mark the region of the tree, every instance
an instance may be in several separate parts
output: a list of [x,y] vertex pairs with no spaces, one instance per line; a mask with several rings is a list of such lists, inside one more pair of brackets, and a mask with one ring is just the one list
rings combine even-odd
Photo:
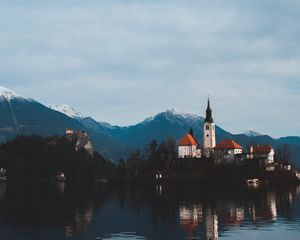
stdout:
[[134,178],[141,174],[143,166],[143,160],[141,156],[141,153],[139,149],[138,149],[131,153],[130,154],[126,162],[126,167],[128,168],[129,172],[129,176]]
[[165,141],[165,145],[166,149],[168,155],[167,170],[168,171],[172,168],[174,164],[174,160],[176,156],[176,143],[172,137],[170,137]]
[[286,164],[290,164],[291,160],[291,153],[290,148],[288,144],[285,144],[283,147],[282,155],[283,159],[283,163]]
[[276,160],[277,161],[282,164],[290,164],[292,155],[290,149],[290,148],[288,144],[284,144],[284,145],[277,148],[275,152],[275,156]]
[[158,144],[156,140],[153,140],[149,143],[148,148],[148,159],[150,163],[153,163],[154,162],[156,157]]
[[125,162],[123,158],[121,158],[119,162],[118,169],[118,176],[120,179],[124,179],[126,176],[126,169]]

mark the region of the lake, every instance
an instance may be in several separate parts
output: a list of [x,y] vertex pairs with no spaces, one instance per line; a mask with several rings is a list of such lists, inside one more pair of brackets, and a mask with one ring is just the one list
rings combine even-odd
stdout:
[[226,187],[204,187],[185,185],[117,184],[104,183],[94,187],[71,187],[64,183],[49,185],[15,185],[7,183],[0,183],[0,239],[44,240],[71,239],[101,239],[105,240],[140,239],[243,239],[271,239],[298,240],[300,232],[300,187],[262,188],[255,189]]

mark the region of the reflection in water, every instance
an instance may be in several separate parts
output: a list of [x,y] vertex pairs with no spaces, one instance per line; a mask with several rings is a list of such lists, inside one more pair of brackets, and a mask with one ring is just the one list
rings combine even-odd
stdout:
[[161,196],[163,191],[163,189],[162,185],[156,185],[156,194],[157,196]]
[[241,221],[243,221],[245,218],[245,214],[244,205],[241,203],[240,202],[224,201],[217,200],[215,206],[216,204],[216,210],[218,213],[219,217],[219,221],[225,226],[230,225],[230,226],[235,225],[239,225]]
[[0,182],[0,200],[3,200],[5,197],[6,192],[6,188],[7,184],[6,186],[7,183],[3,182]]
[[[218,217],[215,212],[215,210],[209,205],[207,205],[203,208],[204,207],[200,204],[194,204],[190,205],[186,204],[182,204],[184,205],[181,205],[179,210],[180,214],[180,224],[183,229],[187,232],[189,237],[193,238],[197,237],[197,231],[201,224],[202,224],[204,228],[204,232],[203,233],[205,237],[205,239],[212,240],[217,240],[218,238]],[[203,211],[204,208],[204,213]]]
[[81,233],[83,233],[91,222],[92,220],[94,208],[92,203],[88,204],[83,210],[84,211],[81,211],[77,209],[75,210],[74,221],[73,223],[67,223],[64,230],[66,239],[67,238],[70,238],[76,234]]
[[299,184],[296,188],[296,195],[299,196],[300,194],[300,186]]
[[262,203],[258,203],[252,202],[250,209],[250,215],[252,219],[253,222],[266,221],[275,221],[277,220],[277,216],[276,197],[276,193],[274,192],[267,192],[266,195],[265,199],[266,200],[262,199],[263,201]]
[[205,212],[205,216],[206,228],[205,227],[206,233],[206,239],[209,240],[217,240],[218,238],[218,217],[215,212],[215,211],[212,207],[208,206]]
[[271,220],[275,221],[277,220],[277,216],[276,199],[276,193],[274,192],[268,192],[267,195],[267,208],[269,209],[270,213]]
[[65,182],[57,182],[56,185],[57,185],[57,189],[59,193],[64,194],[65,190],[66,184]]
[[121,233],[117,234],[112,234],[110,237],[102,239],[101,238],[97,238],[97,239],[106,240],[126,240],[124,239],[129,240],[144,240],[145,238],[141,236],[137,236],[136,233]]
[[[241,225],[242,223],[246,224],[250,221],[255,223],[260,222],[260,223],[272,221],[273,222],[277,221],[278,213],[278,205],[284,208],[286,207],[285,203],[293,204],[300,193],[300,187],[286,191],[281,191],[277,192],[274,190],[258,192],[252,191],[249,199],[246,198],[241,200],[237,199],[228,199],[216,198],[208,204],[205,200],[197,204],[182,204],[179,209],[180,221],[181,226],[189,236],[194,238],[198,237],[202,239],[213,240],[219,239],[219,228],[221,225],[221,228]],[[249,208],[249,214],[244,210]],[[201,233],[201,228],[204,229],[204,234]]]
[[[12,186],[1,183],[0,188],[0,239],[20,239],[24,240],[53,239],[67,239],[71,240],[90,239],[176,239],[199,239],[214,240],[234,237],[238,233],[238,239],[250,240],[253,227],[256,233],[261,235],[259,239],[276,239],[277,234],[286,235],[286,239],[298,239],[300,231],[300,202],[298,198],[300,191],[300,187],[281,189],[237,189],[230,192],[220,189],[201,189],[197,187],[172,185],[162,185],[104,184],[94,188],[83,188],[69,189],[65,183],[51,186]],[[287,232],[286,228],[295,230]],[[266,238],[263,234],[271,234]],[[277,226],[287,226],[274,229]]]
[[179,210],[180,214],[180,224],[188,233],[190,237],[194,236],[196,230],[200,222],[202,222],[203,213],[202,210],[202,205],[200,204],[195,204],[193,205],[181,205]]

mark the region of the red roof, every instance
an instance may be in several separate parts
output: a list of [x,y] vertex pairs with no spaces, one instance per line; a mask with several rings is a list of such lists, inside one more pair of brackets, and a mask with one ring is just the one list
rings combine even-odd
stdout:
[[243,147],[237,143],[231,140],[223,140],[223,141],[217,144],[215,148],[215,149],[219,150],[218,149],[220,150],[225,149],[243,149]]
[[269,145],[256,145],[258,146],[253,146],[253,153],[256,154],[263,154],[268,153],[266,154],[270,153],[271,149],[272,151],[272,147]]
[[179,141],[178,146],[199,146],[198,142],[197,141],[191,134],[188,134],[186,135]]

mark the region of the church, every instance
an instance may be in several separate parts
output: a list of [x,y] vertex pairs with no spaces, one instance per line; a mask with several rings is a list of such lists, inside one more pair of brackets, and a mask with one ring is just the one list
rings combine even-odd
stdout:
[[203,146],[201,147],[199,143],[195,137],[192,130],[179,141],[178,146],[178,158],[214,158],[214,163],[216,164],[235,163],[237,159],[240,159],[240,157],[243,153],[243,147],[237,143],[231,140],[224,140],[216,144],[216,127],[212,115],[212,110],[210,104],[210,100],[208,99],[206,112],[206,116],[203,125]]
[[195,137],[192,129],[179,141],[178,146],[178,158],[182,159],[185,158],[208,158],[212,159],[214,164],[239,164],[246,160],[257,159],[261,160],[261,163],[265,165],[267,170],[270,169],[274,169],[274,157],[275,151],[270,145],[252,146],[250,148],[250,153],[245,152],[243,147],[235,141],[226,139],[221,141],[217,144],[216,139],[216,127],[212,116],[212,112],[210,104],[210,100],[208,99],[206,112],[206,116],[203,125],[203,145],[202,147]]
[[200,158],[203,156],[207,157],[211,157],[213,153],[216,143],[215,125],[212,116],[212,111],[210,105],[210,100],[208,99],[207,107],[206,112],[206,117],[204,121],[203,130],[203,145],[202,149],[197,139],[194,136],[192,129],[191,128],[190,132],[181,139],[178,144],[178,158]]

